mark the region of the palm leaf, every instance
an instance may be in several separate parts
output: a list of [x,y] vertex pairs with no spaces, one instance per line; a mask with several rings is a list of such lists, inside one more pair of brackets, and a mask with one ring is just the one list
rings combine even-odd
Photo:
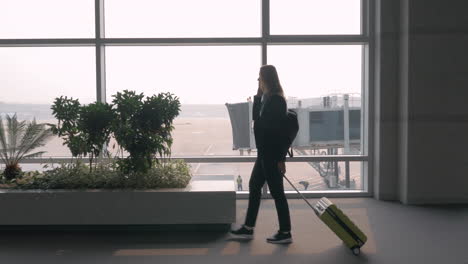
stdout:
[[10,157],[13,157],[17,149],[17,142],[19,137],[21,137],[25,126],[25,121],[18,122],[16,114],[11,117],[7,114],[8,133],[9,141],[9,151]]
[[46,141],[53,135],[50,129],[44,129],[44,125],[40,124],[38,124],[32,123],[34,124],[30,124],[35,127],[31,130],[31,134],[26,137],[30,138],[31,139],[27,141],[23,147],[21,151],[17,153],[15,160],[18,161],[22,159],[31,155],[26,155],[34,149],[45,145]]
[[36,148],[44,146],[46,142],[52,135],[51,129],[47,129],[44,124],[37,124],[35,119],[29,123],[25,121],[18,122],[16,114],[11,117],[7,115],[7,125],[6,130],[1,117],[0,120],[0,159],[6,164],[17,163],[22,159],[26,157],[32,158],[41,155],[46,152],[42,151],[28,154]]
[[24,133],[20,143],[14,159],[16,160],[20,160],[22,155],[26,154],[28,151],[28,149],[31,150],[31,144],[33,144],[36,139],[45,129],[44,130],[44,125],[40,124],[37,124],[35,120],[34,120],[30,123],[29,123]]
[[7,164],[7,159],[5,158],[3,152],[5,151],[2,149],[0,149],[0,158],[3,163]]
[[3,120],[0,115],[0,145],[1,147],[0,152],[1,150],[0,156],[5,163],[8,158],[8,150],[7,152],[8,146],[6,141],[5,130]]

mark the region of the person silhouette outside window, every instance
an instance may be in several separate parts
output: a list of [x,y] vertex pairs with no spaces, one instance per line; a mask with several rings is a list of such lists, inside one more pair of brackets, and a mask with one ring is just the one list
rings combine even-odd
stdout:
[[239,191],[243,191],[242,184],[242,179],[240,175],[238,175],[237,180],[237,190]]
[[253,168],[249,184],[249,199],[245,222],[240,228],[230,231],[235,238],[252,239],[261,200],[261,191],[264,184],[267,183],[276,206],[279,224],[279,231],[271,237],[267,238],[267,242],[272,243],[292,243],[290,216],[289,209],[283,186],[283,175],[286,171],[285,161],[288,148],[284,132],[284,123],[287,117],[287,106],[283,90],[280,84],[277,72],[275,67],[271,65],[265,65],[260,68],[258,92],[254,97],[253,112],[255,142],[257,147],[257,158]]
[[307,181],[300,181],[299,184],[303,185],[305,191],[306,189],[307,191],[308,185],[309,187],[309,182]]

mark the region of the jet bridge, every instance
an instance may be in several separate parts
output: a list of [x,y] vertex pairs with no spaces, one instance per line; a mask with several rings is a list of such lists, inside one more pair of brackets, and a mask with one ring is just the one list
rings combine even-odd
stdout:
[[[362,123],[361,108],[355,106],[349,107],[349,95],[343,95],[343,104],[341,105],[327,103],[327,100],[323,100],[324,104],[302,107],[300,102],[296,107],[290,109],[294,110],[298,114],[299,130],[295,140],[292,144],[294,151],[299,154],[310,155],[326,155],[349,154],[360,153],[361,145],[361,127]],[[244,102],[242,103],[226,104],[231,122],[233,141],[233,150],[239,150],[242,156],[245,150],[249,153],[256,149],[252,121],[252,114],[253,102]],[[336,187],[340,173],[338,163],[334,162],[321,163],[317,162],[308,163],[325,179],[330,188]],[[349,173],[346,169],[346,181],[349,182]]]

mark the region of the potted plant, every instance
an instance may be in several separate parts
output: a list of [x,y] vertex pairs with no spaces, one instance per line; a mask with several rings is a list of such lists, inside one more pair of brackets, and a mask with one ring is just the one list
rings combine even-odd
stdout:
[[149,97],[144,98],[143,94],[137,94],[132,91],[124,90],[122,93],[118,92],[114,97],[113,101],[115,112],[115,121],[113,124],[113,133],[119,145],[129,153],[128,157],[119,161],[119,164],[124,172],[137,172],[146,173],[153,165],[153,160],[158,161],[157,156],[164,157],[170,156],[171,145],[173,141],[171,133],[174,128],[172,124],[174,119],[180,113],[180,103],[178,98],[169,93],[162,93]]
[[34,119],[32,122],[18,121],[16,114],[11,117],[7,114],[6,119],[6,127],[3,120],[0,115],[0,158],[5,166],[3,174],[6,180],[13,180],[21,175],[21,168],[19,165],[20,161],[25,158],[30,158],[37,157],[46,152],[42,151],[33,152],[37,148],[45,145],[45,144],[52,134],[45,124],[38,124]]
[[[162,93],[148,97],[126,90],[115,95],[111,104],[101,103],[83,105],[73,98],[62,97],[55,99],[52,109],[58,123],[51,128],[54,133],[62,138],[76,160],[45,171],[32,173],[17,182],[14,190],[1,193],[0,206],[10,213],[6,216],[0,219],[0,225],[33,225],[39,223],[43,225],[116,225],[217,224],[212,227],[229,228],[230,223],[235,222],[235,203],[236,195],[232,185],[229,181],[189,183],[191,179],[190,168],[184,161],[167,159],[171,153],[173,121],[180,111],[180,103],[178,98],[169,93]],[[130,154],[125,157],[94,159],[106,152],[105,146],[111,136],[115,138],[119,147]],[[83,156],[90,156],[88,165],[81,161]],[[24,218],[21,211],[27,211],[31,217]],[[99,162],[104,159],[109,162]]]
[[52,106],[53,114],[57,120],[57,125],[51,125],[52,132],[57,135],[63,138],[65,146],[66,144],[71,152],[73,157],[89,156],[89,168],[91,172],[93,168],[93,160],[101,154],[105,145],[109,142],[111,131],[111,127],[114,117],[112,106],[106,103],[97,102],[87,105],[81,105],[77,99],[69,98],[63,97],[56,98]]

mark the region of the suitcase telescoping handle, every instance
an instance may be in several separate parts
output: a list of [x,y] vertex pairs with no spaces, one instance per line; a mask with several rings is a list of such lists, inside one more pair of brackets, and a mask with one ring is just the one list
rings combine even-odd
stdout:
[[[359,255],[360,253],[360,248],[365,242],[358,237],[355,232],[346,225],[334,212],[330,210],[329,212],[330,214],[337,223],[345,230],[349,233],[358,244],[360,246],[356,246],[352,248],[351,249],[354,255]],[[308,201],[297,189],[285,175],[284,173],[283,176],[296,191],[302,198],[314,211],[319,217],[320,215],[318,209],[311,205]],[[320,208],[324,207],[323,206],[323,205],[319,205],[319,207]],[[323,201],[319,201],[319,204],[322,202]]]
[[284,173],[283,176],[296,191],[309,206],[310,207],[312,208],[317,215],[319,215],[319,213],[317,209],[312,205],[309,202],[304,196],[292,183],[286,176]]

